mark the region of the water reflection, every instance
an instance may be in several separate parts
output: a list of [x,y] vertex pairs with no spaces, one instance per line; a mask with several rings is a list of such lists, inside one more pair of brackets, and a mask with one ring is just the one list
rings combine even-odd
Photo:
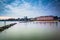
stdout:
[[17,22],[17,24],[6,30],[1,33],[0,34],[0,39],[24,39],[27,38],[25,39],[32,38],[49,38],[53,37],[54,34],[57,29],[60,28],[60,22],[41,22],[37,21],[39,22],[36,21],[34,22],[28,22],[22,23],[24,22],[21,23]]

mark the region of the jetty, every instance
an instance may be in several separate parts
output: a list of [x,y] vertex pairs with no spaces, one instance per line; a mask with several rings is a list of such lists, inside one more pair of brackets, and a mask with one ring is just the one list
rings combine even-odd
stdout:
[[16,24],[18,23],[13,23],[11,24],[0,27],[0,32],[1,32],[7,29]]

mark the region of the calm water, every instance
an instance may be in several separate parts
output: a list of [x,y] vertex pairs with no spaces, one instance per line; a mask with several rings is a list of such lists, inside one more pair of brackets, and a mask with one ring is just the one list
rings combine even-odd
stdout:
[[[15,22],[7,22],[6,24],[14,23],[18,23],[17,24],[13,26],[8,29],[7,29],[0,33],[0,38],[1,40],[5,39],[3,40],[7,39],[5,40],[10,39],[41,39],[39,38],[43,39],[42,38],[46,39],[47,38],[51,38],[55,36],[57,32],[58,29],[59,31],[60,27],[60,22],[21,22],[23,23]],[[0,22],[0,25],[3,26],[4,24],[4,22]]]
[[6,21],[6,24],[5,23],[4,21],[0,21],[0,27],[1,27],[5,25],[7,25],[13,23],[17,23],[17,21],[12,21],[14,22],[10,21]]

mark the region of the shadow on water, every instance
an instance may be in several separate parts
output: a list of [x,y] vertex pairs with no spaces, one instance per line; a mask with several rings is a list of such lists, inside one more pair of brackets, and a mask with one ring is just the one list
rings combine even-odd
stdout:
[[0,32],[1,32],[7,29],[16,24],[18,23],[13,23],[11,24],[0,27]]

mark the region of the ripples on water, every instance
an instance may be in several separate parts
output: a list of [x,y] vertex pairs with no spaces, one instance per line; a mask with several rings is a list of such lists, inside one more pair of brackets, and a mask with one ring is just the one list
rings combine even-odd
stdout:
[[[0,33],[0,39],[42,39],[51,38],[55,36],[57,31],[58,28],[59,30],[60,26],[60,22],[38,22],[34,21],[36,22],[26,22],[22,23],[24,22],[21,23],[17,22],[17,24],[6,30]],[[16,22],[8,22],[6,24],[14,23]],[[1,27],[4,23],[2,23],[0,22]],[[1,26],[1,24],[2,24],[2,25]]]

